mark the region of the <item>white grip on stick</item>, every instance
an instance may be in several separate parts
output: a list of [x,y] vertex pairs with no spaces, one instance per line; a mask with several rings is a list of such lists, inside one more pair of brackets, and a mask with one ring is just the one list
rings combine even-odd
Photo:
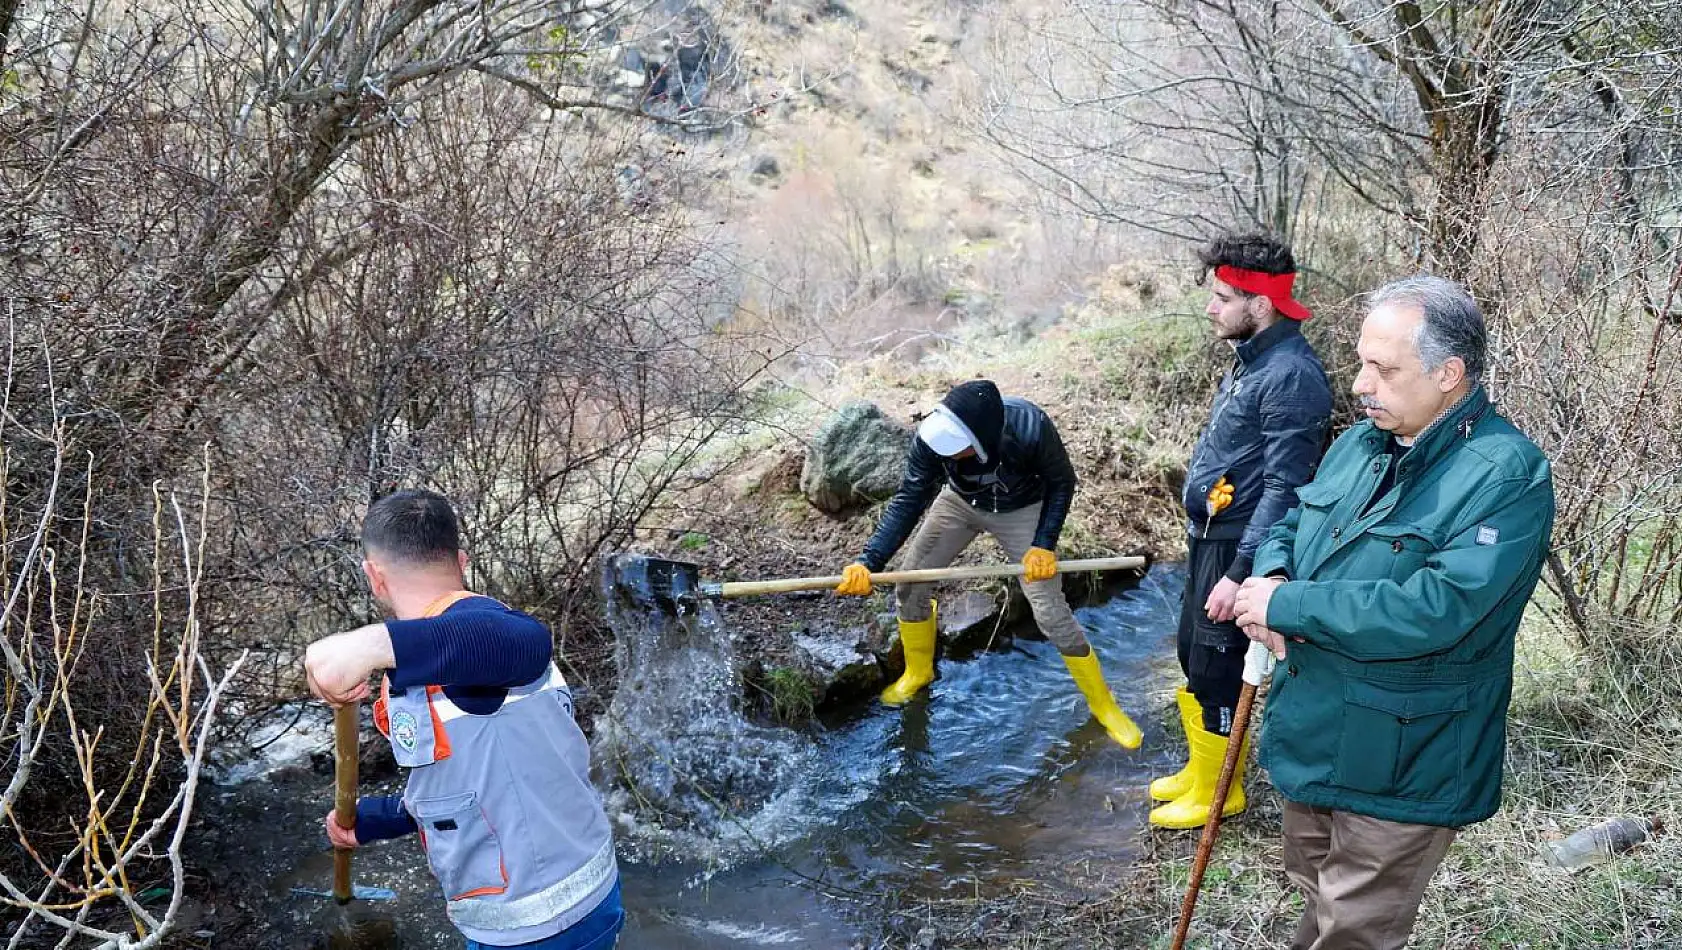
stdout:
[[1246,656],[1242,678],[1243,682],[1259,688],[1263,681],[1272,676],[1276,661],[1272,652],[1260,641],[1251,641]]

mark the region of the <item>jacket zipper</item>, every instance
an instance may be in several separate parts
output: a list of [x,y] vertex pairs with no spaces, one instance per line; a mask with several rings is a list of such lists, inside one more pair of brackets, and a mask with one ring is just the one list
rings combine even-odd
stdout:
[[[1235,358],[1235,364],[1232,370],[1232,385],[1222,395],[1215,408],[1208,426],[1208,433],[1213,434],[1227,407],[1235,396],[1245,368],[1243,361]],[[1215,513],[1209,510],[1207,494],[1208,488],[1201,490],[1206,511],[1205,530],[1205,538],[1212,525],[1212,521]]]

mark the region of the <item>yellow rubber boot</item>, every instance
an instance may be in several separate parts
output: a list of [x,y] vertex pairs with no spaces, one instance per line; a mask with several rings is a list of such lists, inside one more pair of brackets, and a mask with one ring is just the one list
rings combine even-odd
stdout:
[[1067,656],[1063,657],[1076,684],[1084,696],[1093,714],[1106,729],[1112,739],[1127,749],[1137,749],[1142,741],[1142,734],[1130,718],[1118,708],[1103,677],[1095,652],[1090,650],[1085,656]]
[[1200,721],[1202,716],[1201,706],[1190,691],[1182,685],[1175,694],[1188,749],[1188,764],[1176,774],[1154,780],[1149,787],[1150,798],[1157,801],[1170,802],[1189,792],[1192,784],[1192,769],[1189,759],[1190,738],[1194,721]]
[[931,603],[930,617],[923,621],[899,621],[899,633],[904,655],[905,669],[901,677],[881,694],[882,702],[892,705],[902,705],[934,679],[933,664],[936,640],[937,605]]
[[[1150,824],[1171,829],[1199,829],[1207,822],[1208,814],[1229,742],[1228,738],[1205,731],[1200,716],[1188,724],[1190,755],[1191,788],[1180,797],[1151,811],[1149,818]],[[1241,813],[1247,806],[1242,784],[1249,754],[1249,737],[1246,736],[1222,813],[1223,818]]]

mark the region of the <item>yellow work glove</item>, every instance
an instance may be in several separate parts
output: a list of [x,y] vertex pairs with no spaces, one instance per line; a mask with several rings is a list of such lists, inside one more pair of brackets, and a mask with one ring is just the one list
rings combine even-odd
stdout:
[[1022,562],[1024,567],[1024,580],[1030,582],[1045,581],[1056,575],[1058,567],[1056,553],[1043,548],[1031,547],[1025,555]]
[[1230,505],[1234,496],[1234,488],[1224,475],[1223,475],[1210,490],[1207,496],[1209,513],[1211,517]]
[[843,570],[841,583],[835,588],[835,592],[839,595],[862,596],[869,595],[872,591],[871,577],[870,572],[864,564],[854,563],[846,566]]

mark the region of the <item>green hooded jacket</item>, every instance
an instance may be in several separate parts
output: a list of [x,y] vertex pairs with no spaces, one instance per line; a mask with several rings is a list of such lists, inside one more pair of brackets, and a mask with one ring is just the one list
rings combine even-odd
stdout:
[[[1285,576],[1267,607],[1267,625],[1287,640],[1287,657],[1276,669],[1265,713],[1260,758],[1276,787],[1291,801],[1394,821],[1457,827],[1487,818],[1499,807],[1515,634],[1548,548],[1555,507],[1550,466],[1540,449],[1495,411],[1481,388],[1475,389],[1420,435],[1404,454],[1391,455],[1392,437],[1368,421],[1354,426],[1333,444],[1313,481],[1298,490],[1299,505],[1275,526],[1257,553],[1253,574]],[[1391,465],[1397,465],[1393,486],[1375,499]]]

